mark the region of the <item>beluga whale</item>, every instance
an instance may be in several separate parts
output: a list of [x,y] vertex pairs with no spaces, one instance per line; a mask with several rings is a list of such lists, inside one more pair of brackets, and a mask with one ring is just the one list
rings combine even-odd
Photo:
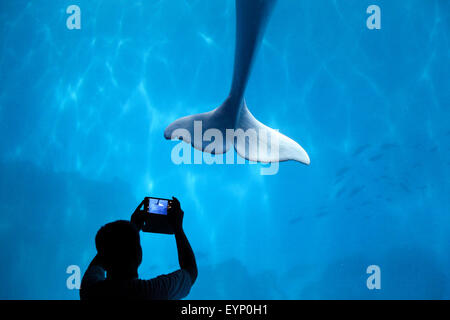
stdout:
[[[225,153],[233,146],[239,156],[250,161],[265,163],[293,160],[309,165],[310,161],[308,154],[298,143],[280,132],[265,125],[256,119],[248,109],[244,96],[256,53],[261,41],[271,13],[277,0],[236,0],[236,32],[234,66],[231,88],[228,96],[220,106],[213,110],[208,112],[186,116],[175,121],[168,125],[164,132],[165,139],[182,140],[200,151],[215,154]],[[211,147],[211,136],[216,137],[214,147]],[[218,133],[224,138],[217,141]],[[205,142],[204,135],[209,137]],[[277,106],[272,106],[275,112]]]

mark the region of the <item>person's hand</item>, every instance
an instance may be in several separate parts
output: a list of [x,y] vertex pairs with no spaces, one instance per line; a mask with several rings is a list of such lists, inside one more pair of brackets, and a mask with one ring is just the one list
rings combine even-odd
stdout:
[[140,231],[144,229],[146,225],[149,225],[146,223],[149,217],[148,213],[141,209],[144,204],[144,199],[135,210],[131,217],[131,223],[135,225],[138,229]]
[[183,210],[181,208],[180,203],[177,198],[173,197],[172,196],[172,200],[169,204],[168,209],[168,219],[170,224],[174,230],[176,232],[182,230],[182,226],[184,214]]

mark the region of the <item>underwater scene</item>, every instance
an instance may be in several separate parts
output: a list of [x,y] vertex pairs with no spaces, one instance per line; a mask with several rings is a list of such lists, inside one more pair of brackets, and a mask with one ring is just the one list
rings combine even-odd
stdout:
[[[236,6],[243,0],[1,0],[0,5],[0,262],[0,299],[80,299],[79,284],[73,277],[82,275],[96,253],[94,238],[100,227],[115,220],[127,220],[144,197],[178,198],[184,213],[184,229],[197,259],[198,278],[186,299],[450,299],[450,0],[279,0],[274,3],[264,29],[254,43],[237,32],[237,26],[250,31],[259,20],[242,18],[237,24]],[[171,141],[166,129],[182,117],[212,111],[226,101],[232,87],[241,99],[211,121],[211,126],[231,118],[232,123],[279,130],[282,141],[279,160],[242,155],[246,147],[233,146],[212,155],[186,139]],[[140,233],[143,255],[138,277],[148,279],[179,269],[175,237],[166,234]],[[238,78],[241,57],[249,64],[248,77]],[[258,45],[254,55],[245,47],[250,44]]]

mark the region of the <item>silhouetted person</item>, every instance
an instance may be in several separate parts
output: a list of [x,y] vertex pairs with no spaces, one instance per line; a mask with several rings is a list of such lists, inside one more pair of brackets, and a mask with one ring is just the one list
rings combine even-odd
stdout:
[[139,230],[145,231],[148,223],[149,214],[141,209],[143,201],[138,207],[133,214],[130,221],[120,220],[105,225],[98,232],[95,239],[97,254],[90,264],[83,277],[81,285],[80,296],[81,300],[96,299],[180,299],[186,297],[197,277],[197,269],[195,257],[188,240],[183,230],[182,223],[184,214],[177,199],[175,197],[168,209],[168,219],[174,231],[177,246],[180,269],[172,273],[147,280],[138,279],[138,268],[142,261],[142,249],[140,243]]

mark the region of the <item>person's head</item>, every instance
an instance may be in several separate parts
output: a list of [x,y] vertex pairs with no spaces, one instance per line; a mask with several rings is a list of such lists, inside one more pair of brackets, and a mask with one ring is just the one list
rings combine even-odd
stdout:
[[98,230],[95,240],[98,255],[107,271],[108,277],[123,278],[137,277],[137,270],[142,260],[142,249],[140,243],[140,238],[138,229],[133,224],[128,221],[120,220],[105,225]]

